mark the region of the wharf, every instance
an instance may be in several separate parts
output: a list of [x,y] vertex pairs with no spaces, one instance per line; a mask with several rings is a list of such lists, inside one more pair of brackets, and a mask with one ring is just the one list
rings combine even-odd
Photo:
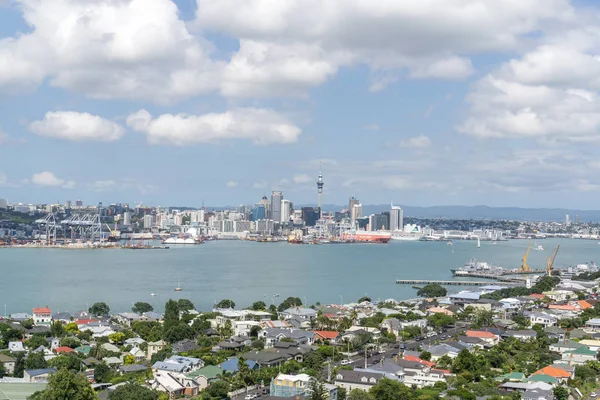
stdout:
[[[413,285],[420,284],[432,284],[447,285],[470,286],[482,286],[489,285],[489,282],[481,281],[471,281],[449,280],[433,280],[411,279],[403,279],[401,280],[396,280],[396,284],[409,284]],[[506,282],[507,285],[517,285],[525,283],[520,281],[513,281],[515,280]]]

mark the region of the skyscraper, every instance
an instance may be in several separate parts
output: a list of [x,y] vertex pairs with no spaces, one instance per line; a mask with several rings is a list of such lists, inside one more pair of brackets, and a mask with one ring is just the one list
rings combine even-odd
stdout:
[[355,220],[362,217],[362,205],[360,204],[354,204],[352,205],[351,214],[351,222],[354,226]]
[[291,214],[291,203],[289,200],[283,199],[281,201],[281,221],[279,222],[286,223],[290,220]]
[[349,201],[348,212],[351,216],[352,212],[353,206],[360,203],[360,201],[353,196],[349,198]]
[[569,214],[566,214],[565,217],[565,224],[568,225],[570,224],[570,221]]
[[281,220],[281,210],[282,204],[281,204],[283,197],[283,193],[280,191],[272,191],[271,200],[271,219],[276,222],[280,222]]
[[318,193],[318,208],[320,212],[322,205],[322,192],[324,184],[322,174],[320,170],[318,177],[317,183]]
[[392,202],[390,212],[390,223],[389,230],[392,231],[402,231],[403,229],[403,211],[401,207],[395,206],[394,206]]
[[252,221],[257,221],[266,219],[266,216],[265,205],[261,203],[257,204],[256,204],[252,211]]

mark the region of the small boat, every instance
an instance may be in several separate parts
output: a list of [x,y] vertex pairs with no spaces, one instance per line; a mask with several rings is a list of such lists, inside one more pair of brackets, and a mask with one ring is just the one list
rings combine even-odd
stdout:
[[181,285],[180,284],[180,280],[178,280],[178,285],[175,289],[175,291],[180,292],[178,291],[182,291]]
[[448,241],[447,244],[448,246],[452,246],[453,244],[453,242],[452,241]]
[[158,296],[154,293],[149,294],[153,297]]

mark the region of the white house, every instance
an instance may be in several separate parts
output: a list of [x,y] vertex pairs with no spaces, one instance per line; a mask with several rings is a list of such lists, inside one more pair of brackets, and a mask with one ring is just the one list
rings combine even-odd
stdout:
[[47,307],[40,307],[38,308],[33,308],[33,317],[34,325],[38,326],[40,325],[44,325],[48,326],[51,324],[52,320],[52,315],[51,310]]

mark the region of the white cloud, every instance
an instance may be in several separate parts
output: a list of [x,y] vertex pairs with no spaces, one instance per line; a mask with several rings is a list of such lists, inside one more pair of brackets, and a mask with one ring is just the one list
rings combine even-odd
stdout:
[[83,113],[67,111],[60,111],[58,112],[47,112],[42,120],[36,121],[29,124],[29,129],[37,135],[74,141],[99,141],[108,142],[120,139],[124,135],[125,130],[122,126],[118,124],[98,116],[87,113]]
[[226,184],[226,186],[229,188],[233,188],[238,186],[238,182],[230,180],[230,182],[229,180]]
[[69,189],[75,187],[75,182],[72,180],[67,180],[59,178],[52,173],[53,172],[46,171],[42,172],[33,174],[31,180],[35,185],[45,187],[60,187]]
[[270,109],[244,108],[239,108],[222,113],[212,113],[203,115],[171,114],[164,114],[154,118],[144,109],[128,116],[127,124],[135,130],[146,134],[149,142],[153,144],[161,144],[184,145],[194,143],[217,143],[224,140],[239,139],[246,139],[258,144],[289,143],[295,142],[302,131],[283,116]]
[[296,174],[293,178],[294,183],[301,184],[311,183],[314,180],[309,175],[305,174]]
[[378,131],[380,128],[381,127],[377,124],[369,124],[365,126],[364,125],[364,129],[370,131]]
[[179,18],[177,6],[170,0],[57,0],[50,2],[35,0],[17,0],[26,23],[32,27],[32,32],[0,41],[0,86],[12,91],[36,86],[48,78],[51,85],[79,92],[95,98],[107,99],[118,98],[151,100],[157,102],[168,102],[211,91],[218,87],[223,63],[212,61],[210,57],[211,46],[189,32],[184,21]]
[[421,134],[421,135],[402,140],[400,143],[400,147],[420,149],[430,147],[432,143],[429,137]]
[[98,192],[102,192],[112,190],[117,186],[116,182],[112,180],[98,180],[89,185],[90,190]]
[[504,0],[485,2],[474,0],[369,2],[362,0],[291,0],[287,1],[267,0],[198,0],[196,24],[202,31],[211,30],[230,35],[240,40],[240,48],[226,69],[222,90],[228,96],[299,95],[331,78],[343,66],[367,65],[372,71],[371,91],[381,90],[403,75],[414,78],[464,79],[473,72],[469,55],[485,52],[513,51],[523,45],[525,35],[539,31],[545,22],[571,18],[573,13],[568,0]]

